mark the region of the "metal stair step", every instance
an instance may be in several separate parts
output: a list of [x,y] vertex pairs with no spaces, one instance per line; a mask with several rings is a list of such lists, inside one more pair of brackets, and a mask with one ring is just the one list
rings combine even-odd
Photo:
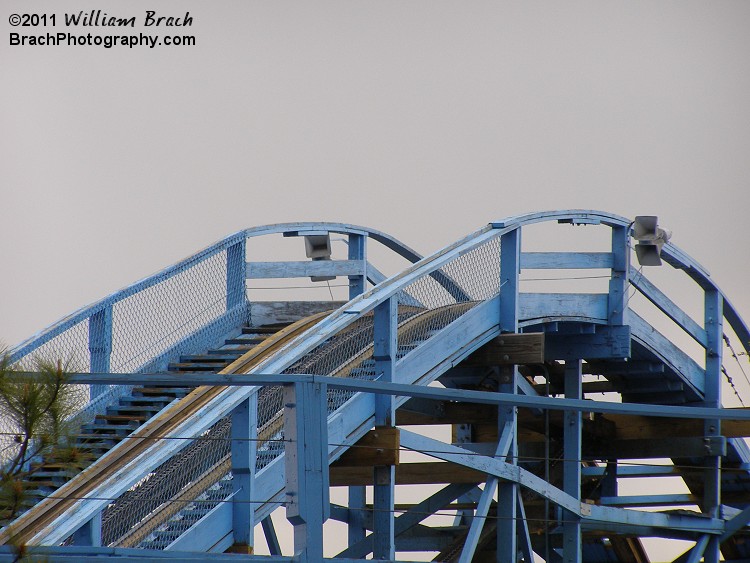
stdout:
[[217,355],[219,354],[211,355],[210,353],[203,355],[186,355],[180,356],[180,363],[212,363],[217,364],[226,363],[230,363],[236,356],[232,354],[226,355]]
[[252,347],[259,344],[265,340],[263,338],[253,337],[244,338],[240,337],[234,338],[226,339],[225,342],[226,345],[239,345],[248,346],[248,350]]
[[172,372],[194,372],[201,371],[212,372],[219,371],[226,363],[222,362],[221,364],[213,363],[184,362],[180,363],[169,363],[168,370]]
[[172,402],[173,398],[164,396],[153,396],[155,397],[147,396],[141,397],[124,397],[120,399],[120,405],[126,407],[135,406],[152,407],[157,407],[162,408]]
[[122,405],[114,407],[108,407],[107,412],[108,415],[116,415],[131,416],[131,414],[135,416],[142,414],[149,418],[150,418],[155,414],[161,411],[163,407],[158,404],[151,404],[149,405]]
[[190,391],[183,387],[135,387],[133,390],[134,395],[137,396],[140,394],[144,396],[169,397],[175,398],[185,396]]
[[129,425],[134,423],[138,426],[150,418],[147,416],[137,416],[113,414],[100,414],[95,417],[94,424]]
[[119,425],[97,424],[93,424],[91,425],[86,425],[83,430],[95,434],[102,436],[112,435],[113,436],[120,436],[124,437],[130,434],[134,430],[138,428],[138,425]]

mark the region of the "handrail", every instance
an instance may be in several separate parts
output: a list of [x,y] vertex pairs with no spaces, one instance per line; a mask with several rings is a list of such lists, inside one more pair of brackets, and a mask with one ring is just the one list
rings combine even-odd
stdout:
[[387,247],[406,259],[413,262],[421,258],[420,254],[395,238],[381,231],[351,224],[328,222],[297,222],[273,224],[249,228],[235,233],[224,238],[183,260],[117,291],[91,304],[82,307],[45,328],[23,341],[9,351],[10,362],[16,362],[75,325],[114,304],[145,290],[178,274],[230,247],[246,238],[285,233],[294,231],[323,230],[345,234],[364,234]]
[[[347,303],[318,324],[285,343],[278,351],[253,367],[247,373],[281,373],[296,361],[369,312],[406,289],[410,284],[422,278],[430,277],[448,263],[491,241],[525,225],[547,221],[599,224],[626,229],[632,224],[628,219],[610,214],[593,211],[574,210],[520,215],[501,221],[493,222],[414,264]],[[703,268],[677,248],[667,243],[661,251],[670,265],[688,270],[691,276],[702,288],[720,292]],[[223,390],[207,407],[207,414],[199,424],[205,425],[216,421],[253,392],[253,388]],[[731,307],[727,308],[725,299],[725,316],[730,325],[743,340],[743,346],[746,350],[750,345],[744,335],[749,334],[747,326]],[[290,225],[323,225],[296,223],[265,227],[276,232],[286,232]],[[146,466],[151,461],[146,461],[144,466],[139,466],[138,471],[147,470]]]

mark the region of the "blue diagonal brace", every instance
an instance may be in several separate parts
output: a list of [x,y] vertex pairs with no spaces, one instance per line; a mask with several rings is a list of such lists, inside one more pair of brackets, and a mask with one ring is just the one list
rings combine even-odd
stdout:
[[[498,484],[498,479],[493,476],[488,476],[467,536],[459,561],[459,563],[470,563],[475,553],[482,530]],[[504,427],[496,450],[495,457],[499,458],[503,458],[507,456],[512,444],[514,435],[514,426],[513,421],[507,421]]]

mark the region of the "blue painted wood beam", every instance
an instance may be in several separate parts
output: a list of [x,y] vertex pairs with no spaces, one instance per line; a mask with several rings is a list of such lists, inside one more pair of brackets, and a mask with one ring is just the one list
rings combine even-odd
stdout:
[[[474,484],[450,484],[431,495],[426,499],[413,506],[395,519],[394,532],[396,537],[403,534],[445,507],[468,491],[474,488]],[[373,536],[371,535],[355,544],[350,546],[338,554],[335,558],[363,558],[373,551]]]
[[607,324],[608,294],[543,293],[520,293],[519,298],[519,318],[520,326],[557,321],[573,322],[577,320],[582,322],[603,324]]
[[[488,476],[477,504],[476,510],[471,522],[469,530],[458,563],[470,563],[474,557],[485,522],[498,485],[498,479],[494,476]],[[495,453],[495,458],[506,458],[515,440],[515,424],[513,420],[507,420],[501,430]],[[498,534],[500,529],[500,518],[504,518],[505,514],[500,514],[501,508],[500,503],[507,499],[498,499]],[[516,554],[515,540],[511,539],[511,552]],[[515,527],[515,518],[511,522]],[[514,529],[512,534],[514,538],[516,534]]]
[[[574,400],[557,397],[515,395],[502,393],[430,387],[400,383],[386,383],[364,380],[351,380],[324,376],[257,373],[250,378],[246,375],[192,374],[180,374],[179,379],[185,386],[214,385],[238,387],[252,387],[303,382],[325,383],[331,387],[376,394],[390,394],[400,397],[417,397],[426,399],[463,401],[481,404],[510,405],[532,408],[548,408],[554,410],[578,410],[584,412],[627,414],[647,416],[704,419],[709,418],[743,420],[750,420],[750,409],[738,408],[714,408],[673,405],[661,405],[634,403],[615,403],[591,400]],[[88,383],[100,376],[109,384],[130,385],[147,382],[156,385],[174,385],[178,378],[161,374],[86,374],[72,374],[71,383]],[[39,376],[34,372],[19,372],[20,379]]]
[[253,503],[257,500],[255,486],[257,431],[257,394],[253,394],[250,398],[242,402],[232,413],[231,426],[231,439],[232,487],[234,495],[232,499],[234,544],[239,548],[244,547],[250,548],[246,551],[251,554],[253,550],[255,519],[255,507]]
[[[112,349],[112,306],[108,306],[93,314],[89,319],[89,341],[90,363],[91,371],[96,372],[105,373],[110,371],[110,364]],[[90,400],[94,399],[105,392],[108,387],[107,385],[99,385],[93,384],[90,388]]]
[[433,457],[468,467],[496,476],[501,479],[515,482],[533,491],[537,494],[596,527],[601,526],[617,526],[633,534],[648,528],[650,534],[655,529],[662,529],[658,535],[668,535],[670,530],[675,533],[699,533],[720,534],[723,529],[723,520],[701,516],[691,516],[645,512],[593,505],[578,502],[575,498],[526,470],[522,468],[490,457],[478,455],[463,449],[402,429],[401,434],[402,446],[411,450],[424,452]]
[[577,334],[551,333],[545,335],[544,350],[545,360],[572,360],[583,358],[590,360],[623,360],[631,357],[631,332],[629,326],[612,326],[596,325],[594,334]]
[[524,252],[521,254],[520,265],[522,270],[534,269],[612,269],[614,260],[613,253],[591,252]]
[[613,506],[640,506],[644,507],[663,506],[692,505],[696,504],[697,500],[695,496],[691,494],[655,494],[651,495],[604,496],[600,497],[599,501],[602,505]]
[[[500,482],[493,476],[489,476],[474,518],[471,525],[470,534],[475,534],[474,545],[479,542],[479,537],[489,504],[493,497],[496,488],[498,492],[496,536],[496,551],[498,561],[513,561],[517,559],[517,499],[519,491],[518,484],[513,482]],[[520,301],[519,296],[520,287],[519,278],[522,265],[522,228],[516,228],[502,235],[500,241],[500,305],[499,326],[501,333],[517,333],[519,328]],[[498,406],[498,442],[494,458],[507,459],[511,465],[517,464],[518,458],[517,429],[517,408],[513,406]],[[516,366],[501,367],[498,391],[513,395],[518,395],[518,381],[520,377]],[[462,553],[462,562],[469,563],[473,556],[474,546],[470,552],[465,549]]]
[[[706,406],[717,408],[721,406],[722,357],[723,347],[723,305],[721,293],[716,289],[705,289],[704,302],[704,325],[707,338],[707,344],[705,354],[705,400]],[[719,515],[721,500],[721,456],[704,457],[704,496],[702,506],[703,512],[714,517]],[[718,538],[710,538],[703,554],[705,563],[719,563],[720,557],[720,543]],[[710,440],[721,436],[721,421],[717,419],[706,419],[704,423],[704,435],[706,439]]]
[[[582,420],[581,411],[564,411],[563,450],[563,491],[580,505],[581,499],[581,472]],[[563,535],[563,559],[565,563],[580,563],[582,559],[581,524],[578,514],[561,512]],[[581,359],[565,361],[564,383],[565,397],[568,399],[579,400],[583,399],[582,386],[582,364]]]
[[226,309],[230,310],[246,301],[245,280],[246,238],[242,237],[239,241],[230,246],[226,250]]
[[366,264],[364,260],[319,260],[314,261],[266,262],[248,262],[246,273],[247,279],[266,279],[301,278],[315,276],[352,276],[362,278],[366,272]]
[[616,326],[620,326],[626,323],[627,304],[628,276],[630,252],[629,245],[629,233],[627,227],[612,226],[611,241],[612,255],[611,278],[609,282],[608,309],[608,324]]
[[[393,559],[395,555],[395,536],[394,519],[395,497],[395,465],[374,466],[373,507],[373,558],[378,559]],[[373,359],[375,363],[375,372],[378,382],[390,383],[395,380],[396,355],[398,348],[398,302],[393,296],[377,306],[374,312],[374,336]],[[380,395],[375,398],[375,427],[395,427],[395,403],[393,395]]]
[[347,257],[349,261],[358,262],[363,264],[365,271],[361,274],[349,275],[349,298],[350,300],[365,292],[367,279],[369,275],[367,271],[369,264],[367,261],[367,237],[360,234],[349,234],[347,244]]
[[286,489],[286,516],[294,528],[294,552],[300,561],[313,563],[323,559],[323,524],[327,520],[329,512],[327,406],[327,388],[324,384],[312,383],[297,383],[284,386],[284,422]]
[[668,297],[640,272],[634,268],[630,267],[630,277],[631,283],[638,291],[704,348],[708,345],[706,332],[701,326],[682,310]]

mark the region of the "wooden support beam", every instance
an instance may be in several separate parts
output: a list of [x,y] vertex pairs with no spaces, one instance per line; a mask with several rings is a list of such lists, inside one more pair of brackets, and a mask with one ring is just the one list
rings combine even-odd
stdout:
[[526,364],[538,364],[544,362],[545,342],[545,333],[514,334],[509,333],[496,337],[471,355],[466,361],[468,365],[477,366],[492,366]]
[[[446,484],[451,483],[480,483],[486,481],[487,475],[476,470],[445,462],[427,462],[423,463],[404,463],[396,466],[395,471],[396,485]],[[357,486],[373,484],[373,472],[371,467],[338,466],[334,464],[330,466],[330,486]]]
[[348,467],[365,467],[372,473],[372,467],[379,465],[399,465],[400,432],[397,427],[379,427],[370,431],[351,447],[335,462],[330,466],[339,468]]

